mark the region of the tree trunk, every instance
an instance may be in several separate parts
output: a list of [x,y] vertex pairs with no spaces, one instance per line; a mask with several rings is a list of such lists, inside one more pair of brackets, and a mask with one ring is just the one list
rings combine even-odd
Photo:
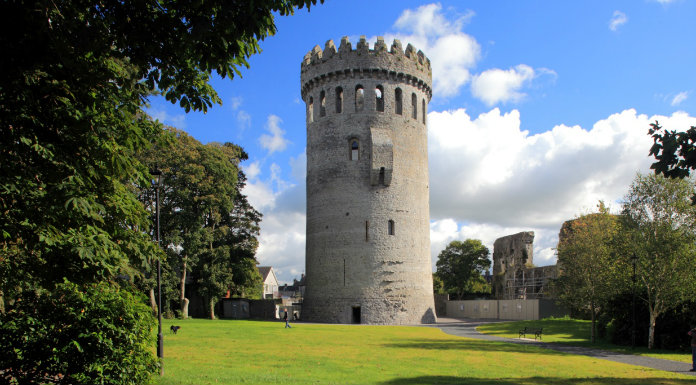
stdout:
[[4,296],[2,290],[0,290],[0,314],[5,314],[5,307]]
[[187,272],[187,257],[184,257],[183,261],[183,265],[180,284],[180,299],[181,313],[182,319],[188,319],[188,310],[189,300],[185,296],[185,284]]
[[593,305],[592,307],[591,310],[591,343],[593,344],[595,343],[596,333],[596,312]]
[[655,331],[656,321],[658,314],[654,314],[654,312],[651,312],[650,315],[649,333],[648,338],[648,349],[653,349],[654,347],[654,335]]
[[149,293],[150,300],[150,304],[154,314],[157,315],[157,311],[158,311],[157,305],[155,297],[155,293],[154,288],[150,288]]
[[215,311],[214,313],[215,303],[216,302],[215,300],[211,298],[209,303],[210,309],[210,319],[213,320],[215,319]]

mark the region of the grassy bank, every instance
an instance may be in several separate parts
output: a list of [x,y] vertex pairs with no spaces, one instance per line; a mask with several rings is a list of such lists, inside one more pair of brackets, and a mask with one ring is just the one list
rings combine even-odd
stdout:
[[[530,346],[473,340],[448,335],[435,328],[350,325],[293,324],[293,329],[284,329],[282,322],[188,320],[184,321],[166,321],[164,376],[156,378],[154,383],[159,385],[182,384],[378,384],[393,385],[438,384],[542,384],[569,384],[573,385],[600,384],[640,385],[649,384],[694,384],[691,377],[632,366],[581,356],[570,355]],[[169,334],[168,329],[171,324],[183,326],[177,335]]]
[[[559,319],[551,319],[534,321],[521,321],[487,324],[476,328],[482,333],[511,338],[518,338],[520,330],[526,326],[532,328],[543,328],[543,341],[560,343],[570,345],[597,348],[629,354],[633,354],[677,361],[691,363],[691,352],[679,352],[655,349],[651,350],[640,347],[634,349],[624,346],[615,345],[598,338],[594,344],[590,342],[591,321],[563,318]],[[685,339],[688,337],[685,331]]]

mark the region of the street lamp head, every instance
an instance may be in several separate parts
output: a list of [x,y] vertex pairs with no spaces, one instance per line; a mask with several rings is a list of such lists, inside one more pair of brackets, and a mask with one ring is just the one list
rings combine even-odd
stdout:
[[155,168],[150,170],[150,174],[153,178],[153,180],[154,184],[158,185],[160,184],[160,180],[162,175],[162,171],[155,165]]

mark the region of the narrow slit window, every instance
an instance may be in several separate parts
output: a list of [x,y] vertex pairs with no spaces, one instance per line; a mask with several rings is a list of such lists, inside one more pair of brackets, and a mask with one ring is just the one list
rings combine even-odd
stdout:
[[414,119],[418,120],[418,98],[414,92],[412,95],[411,93],[411,117]]
[[389,220],[388,223],[388,235],[395,235],[395,224],[393,220]]
[[364,106],[364,97],[365,97],[363,88],[361,85],[357,85],[355,91],[355,108],[356,112],[361,111],[363,110]]
[[411,103],[412,107],[412,118],[417,120],[417,97],[415,93],[412,93]]
[[426,124],[426,103],[424,98],[422,101],[421,115],[422,113],[422,123],[425,124]]
[[336,99],[335,103],[336,109],[336,113],[342,113],[343,99],[343,91],[342,87],[338,87],[335,89]]
[[357,139],[352,139],[350,145],[350,160],[355,161],[359,160],[359,143]]
[[368,242],[369,240],[369,221],[365,221],[365,241]]
[[380,185],[384,185],[385,181],[385,168],[383,167],[381,167],[379,173],[379,178],[378,182]]
[[375,97],[376,111],[380,112],[384,112],[384,90],[382,86],[378,85],[375,89]]
[[402,108],[403,110],[402,103],[402,92],[400,88],[396,88],[395,93],[395,113],[399,115],[402,115]]
[[322,117],[326,116],[326,95],[324,90],[322,90],[320,94],[320,117]]
[[310,97],[309,99],[307,115],[308,115],[307,118],[308,122],[313,122],[313,97]]

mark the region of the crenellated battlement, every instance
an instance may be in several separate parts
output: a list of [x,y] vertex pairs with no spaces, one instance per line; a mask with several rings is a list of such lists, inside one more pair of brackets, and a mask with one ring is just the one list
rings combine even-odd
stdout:
[[431,85],[432,79],[432,73],[430,61],[422,51],[418,50],[409,43],[404,50],[400,41],[396,38],[389,49],[382,37],[378,37],[374,47],[370,48],[365,36],[361,36],[354,49],[348,37],[343,37],[337,50],[333,40],[328,40],[325,44],[323,51],[318,44],[305,55],[301,65],[302,92],[303,96],[315,85],[331,79],[363,77],[388,78],[416,86],[424,91],[429,99],[432,95]]

